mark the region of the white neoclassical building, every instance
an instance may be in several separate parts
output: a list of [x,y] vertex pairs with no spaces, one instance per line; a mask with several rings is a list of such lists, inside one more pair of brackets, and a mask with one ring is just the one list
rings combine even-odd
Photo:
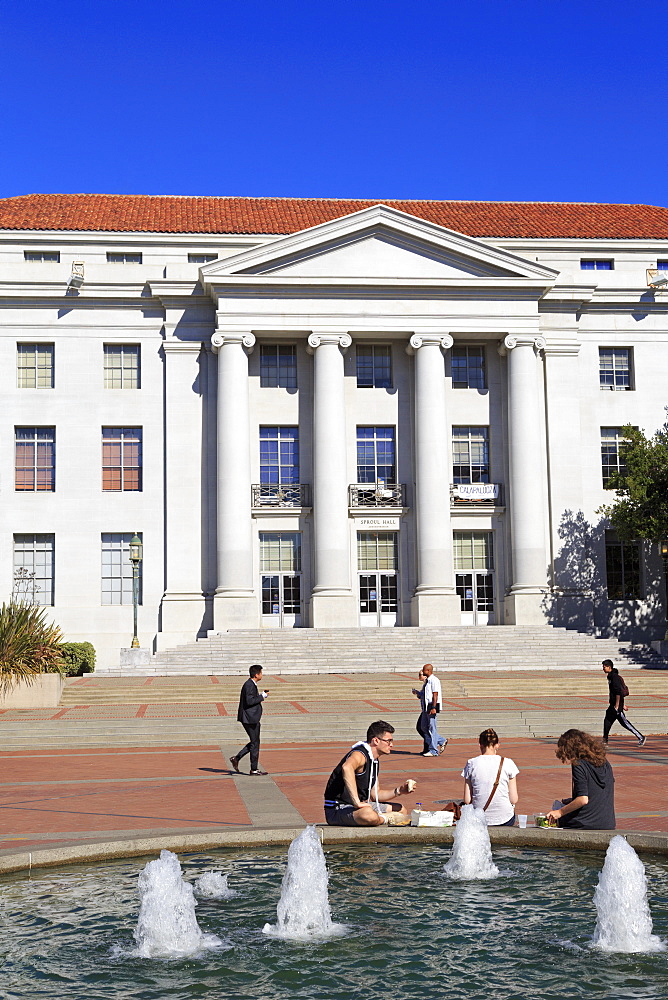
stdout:
[[605,480],[619,465],[620,428],[628,422],[652,431],[663,423],[668,365],[668,292],[662,292],[662,271],[668,276],[668,209],[643,206],[429,202],[368,203],[327,200],[34,195],[0,200],[0,597],[23,591],[49,607],[69,638],[92,640],[102,663],[113,663],[132,635],[130,540],[135,531],[143,541],[139,617],[141,645],[161,650],[215,631],[258,628],[545,624],[647,639],[662,635],[665,613],[660,559],[646,546],[621,544],[596,511],[611,499]]

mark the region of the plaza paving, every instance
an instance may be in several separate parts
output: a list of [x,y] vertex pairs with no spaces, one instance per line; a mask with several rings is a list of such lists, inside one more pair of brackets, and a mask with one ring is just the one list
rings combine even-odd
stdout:
[[[417,703],[410,691],[412,676],[361,675],[302,679],[264,678],[272,692],[264,714],[261,765],[270,773],[266,778],[233,773],[228,759],[246,740],[235,716],[240,678],[199,678],[187,687],[175,678],[139,678],[130,683],[92,677],[70,682],[62,706],[33,712],[6,712],[0,715],[3,766],[0,784],[0,865],[25,852],[161,837],[252,835],[257,838],[322,820],[323,787],[333,766],[376,717],[386,718],[398,728],[394,752],[382,764],[383,785],[392,787],[413,776],[418,782],[417,794],[405,800],[431,809],[462,794],[461,768],[477,751],[476,733],[491,723],[500,730],[503,754],[513,757],[520,769],[518,812],[532,814],[549,808],[554,798],[570,794],[570,770],[556,760],[554,737],[530,735],[531,726],[552,734],[577,724],[598,734],[607,698],[604,678],[593,672],[576,680],[560,674],[555,695],[555,677],[510,675],[446,677],[441,732],[452,736],[446,752],[440,758],[422,758],[420,741],[414,731]],[[616,778],[616,810],[619,830],[668,834],[668,743],[666,675],[636,673],[628,684],[637,692],[630,715],[635,721],[646,705],[656,722],[643,749],[616,727],[609,747]],[[524,735],[513,735],[509,723],[524,714]]]

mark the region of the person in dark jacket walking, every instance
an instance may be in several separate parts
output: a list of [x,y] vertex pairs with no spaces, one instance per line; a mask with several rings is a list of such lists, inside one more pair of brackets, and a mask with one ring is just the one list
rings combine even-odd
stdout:
[[235,771],[239,773],[239,762],[245,755],[250,753],[250,775],[263,776],[268,773],[259,768],[260,737],[261,719],[263,708],[263,703],[269,693],[268,688],[260,691],[259,684],[262,678],[263,669],[261,665],[255,664],[249,667],[249,678],[241,688],[237,719],[244,728],[249,738],[249,742],[237,754],[229,759]]
[[602,662],[603,671],[606,673],[609,687],[609,705],[605,713],[603,729],[603,741],[607,745],[610,730],[613,723],[617,721],[626,729],[636,736],[639,746],[643,746],[647,738],[637,730],[626,717],[624,711],[624,697],[628,692],[622,679],[610,658]]

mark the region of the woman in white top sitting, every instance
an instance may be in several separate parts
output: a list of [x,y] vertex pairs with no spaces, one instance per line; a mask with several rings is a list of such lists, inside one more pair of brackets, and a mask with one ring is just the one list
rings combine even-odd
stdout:
[[462,773],[465,780],[464,802],[485,810],[485,817],[488,826],[514,826],[516,820],[514,807],[518,801],[518,793],[516,777],[519,770],[512,759],[499,755],[499,739],[494,729],[487,729],[479,735],[480,755],[468,760]]

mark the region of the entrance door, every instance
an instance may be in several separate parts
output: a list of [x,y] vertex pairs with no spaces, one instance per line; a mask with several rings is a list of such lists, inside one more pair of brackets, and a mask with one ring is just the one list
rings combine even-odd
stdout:
[[263,627],[284,628],[300,627],[302,619],[301,600],[301,534],[292,532],[260,532],[260,543],[261,602],[262,612],[261,623]]
[[453,536],[456,588],[461,603],[462,625],[495,625],[494,602],[494,556],[493,533],[488,531],[454,531]]
[[392,627],[397,624],[398,611],[397,536],[396,532],[358,532],[357,540],[358,558],[359,602],[360,625],[373,627],[386,626]]
[[395,626],[397,618],[397,578],[395,573],[368,573],[359,575],[359,593],[360,625],[375,627],[382,626]]
[[467,573],[456,573],[456,589],[460,598],[462,615],[462,625],[483,625],[494,624],[494,584],[493,573],[488,571],[474,571]]
[[293,574],[262,575],[262,627],[288,628],[301,626],[301,576]]

